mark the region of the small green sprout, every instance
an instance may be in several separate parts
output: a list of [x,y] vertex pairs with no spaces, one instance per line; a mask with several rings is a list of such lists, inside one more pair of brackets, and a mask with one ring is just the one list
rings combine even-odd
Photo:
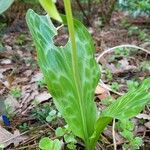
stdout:
[[68,127],[69,126],[66,126],[62,127],[58,127],[55,132],[56,136],[59,137],[64,137],[64,140],[67,145],[67,147],[69,150],[73,150],[76,149],[76,145],[75,145],[77,142],[76,138],[75,137],[75,136]]
[[138,137],[137,137],[133,134],[135,125],[134,124],[133,122],[127,119],[123,120],[122,120],[118,122],[117,126],[120,131],[121,131],[121,135],[128,141],[128,144],[123,144],[123,149],[126,150],[130,149],[135,150],[139,149],[142,144],[142,138]]
[[51,138],[45,137],[41,139],[39,143],[39,148],[42,150],[61,150],[61,147],[62,143],[57,139],[53,140],[49,139]]
[[130,80],[127,81],[128,91],[137,89],[137,88],[139,85],[140,84],[136,81]]
[[20,98],[21,96],[21,92],[20,88],[16,87],[17,88],[12,88],[10,92],[11,95],[16,98]]
[[24,123],[20,125],[19,128],[22,132],[28,131],[29,129],[29,127],[27,123]]
[[117,82],[112,82],[111,88],[115,91],[118,91],[120,86],[119,85]]

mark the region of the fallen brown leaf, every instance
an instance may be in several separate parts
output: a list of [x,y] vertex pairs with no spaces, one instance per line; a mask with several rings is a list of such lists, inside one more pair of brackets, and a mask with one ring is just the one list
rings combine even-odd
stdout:
[[15,114],[16,109],[19,108],[20,104],[19,106],[19,103],[13,96],[9,95],[8,96],[5,101],[6,110],[8,107],[9,111],[10,114]]
[[140,114],[136,116],[136,118],[141,119],[143,119],[150,120],[150,115],[144,114]]
[[150,129],[150,121],[144,124],[146,128],[147,127],[149,129]]
[[108,91],[108,90],[98,85],[96,88],[96,89],[95,93],[97,97],[101,100],[102,100],[109,96]]
[[42,93],[41,93],[35,97],[35,100],[39,103],[41,103],[48,100],[49,99],[53,97],[47,92],[45,91]]
[[27,136],[23,136],[19,134],[21,133],[17,130],[14,131],[14,134],[11,133],[2,127],[0,125],[0,145],[4,148],[5,148],[11,144],[14,144],[14,146],[18,146],[20,142],[25,141],[23,140],[27,139]]

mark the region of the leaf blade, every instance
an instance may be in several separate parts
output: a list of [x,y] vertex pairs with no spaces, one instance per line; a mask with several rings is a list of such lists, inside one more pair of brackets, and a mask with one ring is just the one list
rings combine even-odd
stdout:
[[54,19],[55,19],[60,22],[62,22],[62,20],[56,7],[53,1],[54,0],[39,0],[39,1],[41,5],[48,14],[48,15]]
[[0,14],[1,14],[9,8],[14,1],[15,0],[0,0]]
[[150,94],[148,90],[149,90],[150,86],[150,78],[146,78],[148,79],[145,79],[140,87],[135,90],[130,91],[124,95],[120,97],[120,98],[107,108],[103,111],[102,116],[107,116],[118,119],[127,119],[132,117],[138,114],[149,101],[150,103]]
[[149,90],[150,86],[150,78],[148,78],[143,81],[142,85],[135,90],[130,91],[124,95],[120,97],[116,101],[103,111],[96,123],[95,126],[95,131],[91,137],[90,139],[91,147],[93,147],[96,143],[99,138],[100,135],[108,124],[110,123],[113,118],[120,119],[118,120],[127,119],[137,115],[143,108],[149,101],[150,103],[150,94],[148,90]]
[[[79,22],[75,20],[75,29],[77,46],[78,56],[78,61],[79,59],[78,65],[81,89],[80,90],[80,95],[81,99],[78,99],[78,89],[74,85],[76,84],[73,77],[73,73],[71,51],[71,44],[69,39],[68,43],[63,47],[56,47],[53,42],[53,38],[56,34],[56,30],[49,19],[49,22],[46,17],[39,16],[30,10],[27,14],[27,21],[29,28],[31,32],[37,48],[38,57],[38,61],[46,80],[48,84],[48,88],[51,94],[55,100],[55,103],[57,107],[74,133],[74,134],[78,136],[84,140],[86,140],[93,134],[94,130],[94,125],[96,121],[97,117],[97,113],[96,106],[94,102],[94,93],[96,86],[98,82],[99,74],[99,68],[94,58],[94,46],[91,37],[84,26]],[[65,18],[62,17],[64,22],[65,22]],[[86,129],[87,135],[84,134]],[[85,121],[85,124],[82,123]]]

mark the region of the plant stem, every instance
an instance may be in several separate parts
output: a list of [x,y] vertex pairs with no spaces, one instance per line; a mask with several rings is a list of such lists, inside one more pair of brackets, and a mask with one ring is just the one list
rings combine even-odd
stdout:
[[86,19],[86,22],[90,25],[91,25],[89,19],[89,18],[86,14],[83,7],[82,6],[80,2],[80,0],[76,0],[77,3],[80,9],[83,14],[83,15]]
[[[79,101],[81,117],[82,121],[82,127],[80,128],[83,128],[83,133],[84,139],[83,139],[85,142],[86,147],[88,147],[89,143],[88,131],[87,128],[85,116],[86,114],[85,109],[81,106],[84,106],[83,99],[83,98],[80,92],[82,91],[80,80],[80,78],[78,70],[78,58],[77,47],[75,37],[75,32],[73,20],[71,7],[71,3],[70,0],[64,0],[65,11],[66,13],[67,20],[69,32],[71,42],[72,58],[72,62],[73,76],[74,80],[77,93]],[[87,150],[89,150],[88,148]]]

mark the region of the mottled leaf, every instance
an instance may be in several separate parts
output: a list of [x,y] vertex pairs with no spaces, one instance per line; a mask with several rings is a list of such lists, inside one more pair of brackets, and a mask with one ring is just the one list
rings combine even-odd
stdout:
[[102,116],[120,119],[125,119],[130,118],[137,115],[143,108],[149,101],[150,103],[150,94],[149,90],[150,86],[150,78],[146,79],[145,79],[140,87],[135,90],[132,90],[127,93],[119,98],[111,105],[106,109],[103,111]]
[[0,0],[0,14],[1,14],[9,8],[14,1],[15,0]]
[[91,138],[91,145],[93,145],[94,146],[96,142],[99,138],[100,135],[108,124],[109,123],[110,123],[113,118],[115,118],[121,120],[130,118],[137,115],[139,113],[140,113],[145,105],[146,104],[150,102],[150,94],[149,90],[150,86],[150,78],[148,78],[143,81],[142,85],[138,87],[138,88],[134,90],[134,89],[130,91],[124,95],[118,98],[116,101],[103,111],[98,120],[95,127],[95,131],[92,137]]
[[[53,39],[57,32],[51,21],[48,17],[38,15],[31,10],[27,11],[27,22],[35,43],[37,49],[38,59],[39,64],[42,71],[46,80],[50,94],[53,96],[55,104],[65,119],[71,129],[75,135],[81,138],[85,141],[87,141],[94,131],[94,126],[96,122],[97,118],[97,113],[96,106],[94,102],[94,93],[99,77],[99,68],[94,58],[94,47],[93,42],[90,35],[84,26],[78,21],[74,20],[75,30],[75,35],[77,47],[78,61],[79,83],[76,83],[73,74],[73,69],[71,47],[70,38],[67,44],[63,47],[56,47],[54,44]],[[64,22],[67,20],[62,17]],[[75,85],[79,84],[79,88]]]

